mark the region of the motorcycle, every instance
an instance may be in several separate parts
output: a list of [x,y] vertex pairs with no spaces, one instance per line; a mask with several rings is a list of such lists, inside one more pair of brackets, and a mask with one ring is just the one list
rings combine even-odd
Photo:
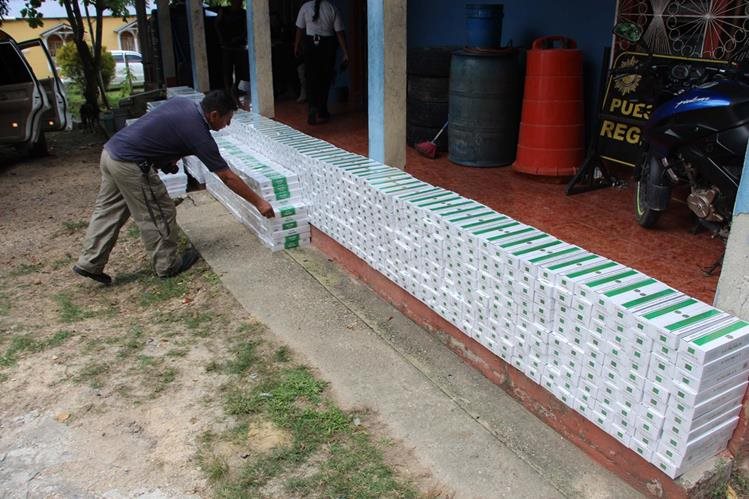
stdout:
[[[643,138],[645,152],[642,161],[635,169],[636,191],[634,205],[636,219],[641,226],[652,229],[661,214],[668,209],[673,187],[685,184],[689,186],[687,205],[697,218],[699,225],[705,227],[718,237],[727,239],[749,137],[749,76],[740,69],[738,62],[746,56],[749,45],[745,45],[722,67],[707,67],[699,71],[691,71],[688,65],[678,64],[668,67],[656,106],[645,127]],[[613,30],[615,34],[635,44],[644,44],[640,27],[632,23],[618,23]],[[651,65],[646,61],[640,68],[629,68],[628,73],[642,71],[663,79],[664,68]]]

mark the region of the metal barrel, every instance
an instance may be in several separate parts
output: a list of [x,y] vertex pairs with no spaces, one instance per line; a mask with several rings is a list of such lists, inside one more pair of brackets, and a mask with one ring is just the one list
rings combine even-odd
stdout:
[[516,49],[509,48],[500,50],[484,51],[463,50],[453,53],[451,61],[448,119],[450,124],[450,134],[448,146],[448,158],[453,162],[460,165],[479,167],[502,166],[511,164],[515,159],[521,103],[521,78]]

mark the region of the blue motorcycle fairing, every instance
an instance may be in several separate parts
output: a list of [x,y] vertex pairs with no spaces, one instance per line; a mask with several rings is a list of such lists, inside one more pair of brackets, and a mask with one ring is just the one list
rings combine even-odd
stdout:
[[680,113],[716,107],[723,107],[731,105],[732,103],[728,96],[714,88],[716,82],[711,83],[692,88],[659,106],[655,110],[650,120],[651,124],[657,123],[674,115]]

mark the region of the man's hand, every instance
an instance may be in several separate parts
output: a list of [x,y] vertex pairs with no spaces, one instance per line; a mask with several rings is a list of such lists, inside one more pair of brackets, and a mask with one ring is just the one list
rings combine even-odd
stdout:
[[178,165],[177,165],[176,161],[170,163],[164,164],[160,166],[160,170],[167,174],[174,174],[178,173],[179,169]]
[[258,204],[257,208],[261,214],[265,217],[269,219],[275,217],[274,211],[270,203],[266,201],[261,199]]
[[273,218],[275,215],[272,207],[268,202],[251,190],[243,180],[228,168],[217,170],[215,173],[230,189],[255,206],[258,211],[266,218]]

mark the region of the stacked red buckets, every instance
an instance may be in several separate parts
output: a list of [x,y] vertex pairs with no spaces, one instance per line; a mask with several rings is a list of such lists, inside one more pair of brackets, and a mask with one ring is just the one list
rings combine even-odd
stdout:
[[523,103],[516,159],[512,166],[515,170],[527,174],[550,177],[571,176],[584,159],[584,123],[582,55],[574,40],[561,36],[547,36],[535,40],[527,54],[527,64]]

